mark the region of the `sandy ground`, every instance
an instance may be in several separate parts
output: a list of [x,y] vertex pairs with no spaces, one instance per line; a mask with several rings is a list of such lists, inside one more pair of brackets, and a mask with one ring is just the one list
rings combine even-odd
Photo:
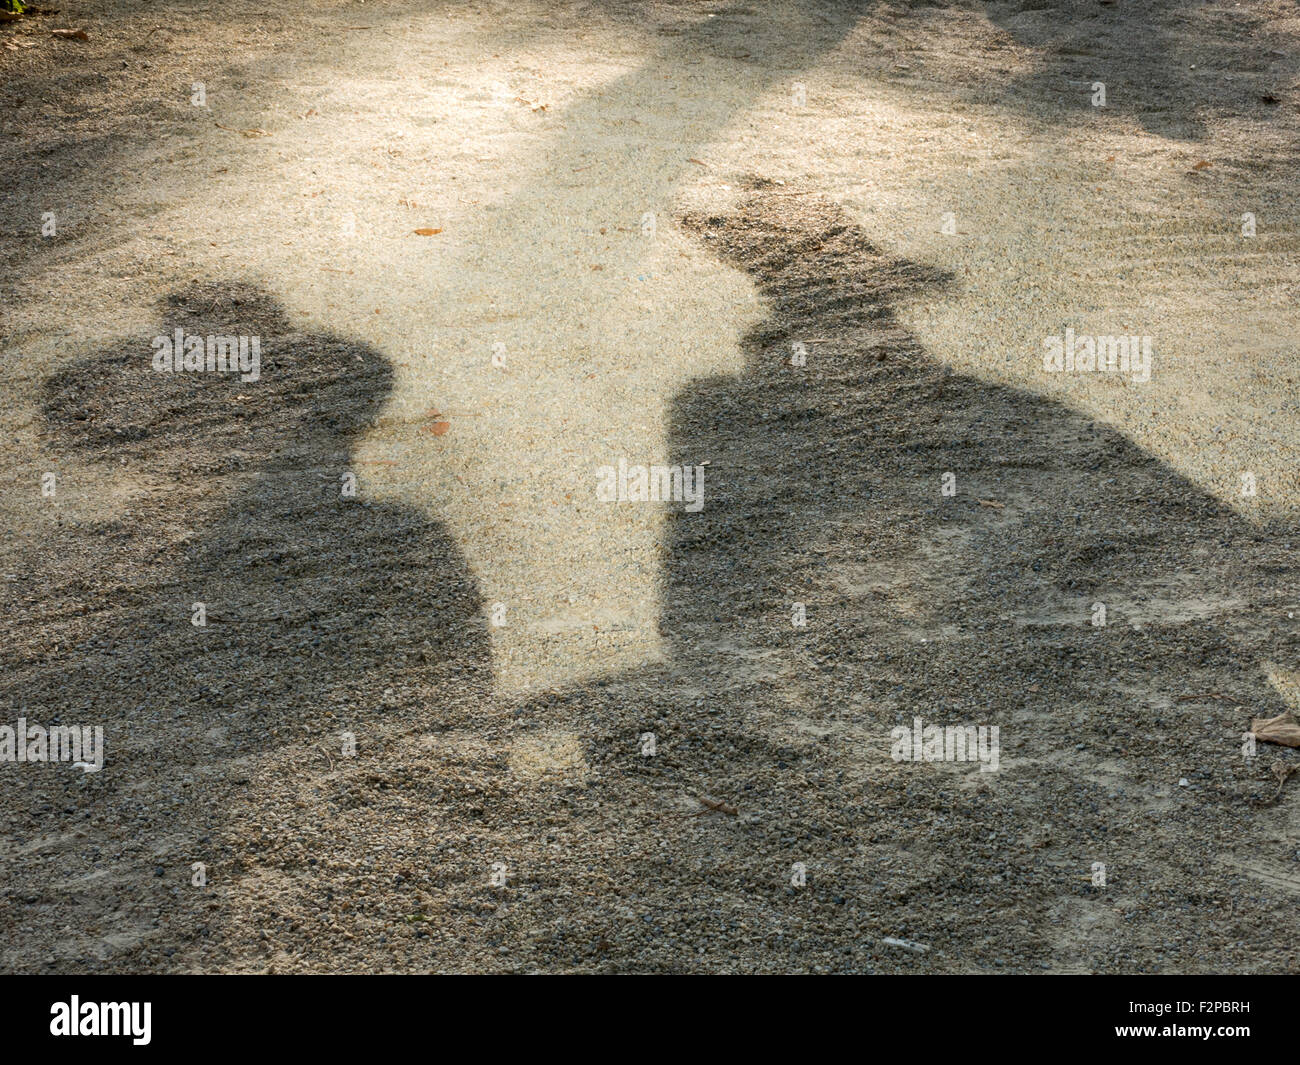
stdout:
[[[83,3],[0,27],[0,279],[7,400],[1,413],[5,723],[104,725],[105,768],[0,763],[0,967],[9,971],[1292,972],[1300,858],[1294,777],[1274,802],[1285,747],[1241,754],[1250,719],[1297,708],[1297,136],[1300,123],[1300,18],[1291,4],[981,3],[268,3],[253,11],[157,1]],[[151,339],[175,330],[263,338],[262,378],[153,373]],[[618,462],[705,465],[705,507],[599,502],[596,469]],[[1065,332],[1152,337],[1152,376],[1045,373],[1043,340]],[[891,729],[925,723],[999,727],[1001,767],[893,761]]]

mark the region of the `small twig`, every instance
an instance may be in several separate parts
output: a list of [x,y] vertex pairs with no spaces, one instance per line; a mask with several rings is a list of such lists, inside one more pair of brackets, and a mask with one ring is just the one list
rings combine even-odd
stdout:
[[246,128],[248,129],[230,127],[217,122],[215,127],[228,131],[239,133],[247,137],[264,136],[270,136],[268,132],[259,128]]
[[328,759],[330,771],[333,772],[334,768],[334,764],[332,758],[327,750],[322,745],[316,745]]
[[1256,800],[1251,803],[1255,806],[1260,807],[1270,806],[1276,803],[1281,797],[1287,779],[1292,775],[1300,771],[1300,765],[1288,765],[1281,762],[1274,762],[1272,766],[1274,774],[1278,779],[1278,785],[1277,790],[1272,797],[1266,800]]
[[736,816],[739,812],[735,807],[720,801],[713,800],[704,796],[697,796],[700,802],[709,809],[725,813],[732,816]]
[[713,811],[723,812],[733,816],[738,815],[738,810],[728,804],[702,796],[698,796],[698,801],[703,804],[704,808],[690,813],[679,813],[674,816],[686,818],[698,817]]

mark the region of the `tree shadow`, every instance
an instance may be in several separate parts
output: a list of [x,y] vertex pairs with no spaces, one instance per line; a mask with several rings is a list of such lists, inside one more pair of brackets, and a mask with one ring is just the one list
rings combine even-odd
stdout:
[[[1185,3],[1098,4],[1089,0],[1062,3],[1045,0],[1013,0],[983,5],[989,20],[1038,53],[1033,70],[1012,80],[998,102],[1010,108],[1021,108],[1031,101],[1036,111],[1053,98],[1070,110],[1093,109],[1091,83],[1106,84],[1106,108],[1129,115],[1151,134],[1187,141],[1203,141],[1209,133],[1205,118],[1214,112],[1238,115],[1267,115],[1269,95],[1293,76],[1296,56],[1269,52],[1257,36],[1265,22],[1251,12],[1198,9]],[[1275,71],[1281,66],[1289,68],[1280,79]]]

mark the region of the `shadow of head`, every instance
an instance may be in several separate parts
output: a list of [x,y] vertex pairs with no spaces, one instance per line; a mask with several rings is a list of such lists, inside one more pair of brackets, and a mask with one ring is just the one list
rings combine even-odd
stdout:
[[[819,350],[819,372],[880,356],[877,340],[887,337],[895,354],[920,350],[897,331],[894,307],[902,300],[941,291],[953,281],[947,271],[890,256],[871,243],[838,206],[822,198],[763,179],[751,179],[736,206],[724,214],[692,213],[683,217],[682,226],[703,240],[720,260],[746,273],[770,306],[770,317],[744,339],[750,370],[767,372],[778,361],[770,347],[781,340],[816,345],[831,337],[837,342]],[[799,384],[798,378],[772,378],[773,384]]]
[[169,294],[159,304],[160,320],[151,334],[128,338],[50,377],[43,388],[44,432],[55,446],[82,452],[94,459],[145,458],[165,468],[215,455],[265,456],[284,451],[346,450],[375,416],[392,387],[392,367],[385,358],[368,348],[336,337],[296,332],[280,304],[260,287],[244,282],[201,283]]

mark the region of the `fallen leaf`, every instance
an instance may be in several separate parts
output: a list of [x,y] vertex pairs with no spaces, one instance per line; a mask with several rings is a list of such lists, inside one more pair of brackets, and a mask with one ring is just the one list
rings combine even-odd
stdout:
[[1293,712],[1289,710],[1275,717],[1266,719],[1252,718],[1251,731],[1258,740],[1293,747],[1300,747],[1300,721]]
[[1192,170],[1202,170],[1210,167],[1211,163],[1205,160],[1201,160],[1193,165]]
[[445,421],[439,421],[433,423],[426,428],[432,435],[439,436],[446,434],[450,428],[450,423]]
[[442,228],[434,228],[426,227],[424,228],[418,228],[413,231],[415,235],[428,236],[435,235],[442,232]]

